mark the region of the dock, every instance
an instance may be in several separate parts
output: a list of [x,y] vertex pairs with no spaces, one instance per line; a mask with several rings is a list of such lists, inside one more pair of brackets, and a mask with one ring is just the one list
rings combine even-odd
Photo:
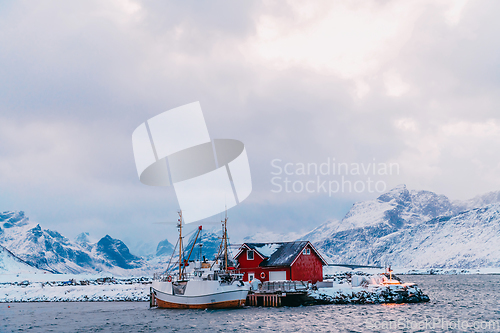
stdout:
[[265,281],[258,290],[250,291],[245,302],[247,306],[273,307],[290,306],[298,306],[307,301],[307,289],[308,287],[307,282],[299,281],[277,281],[269,282]]

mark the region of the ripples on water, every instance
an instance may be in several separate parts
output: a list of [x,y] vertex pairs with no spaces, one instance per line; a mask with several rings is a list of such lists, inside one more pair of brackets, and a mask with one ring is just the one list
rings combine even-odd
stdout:
[[[242,309],[224,310],[179,310],[149,309],[149,303],[118,302],[86,303],[0,303],[0,332],[100,332],[201,331],[238,332],[242,331],[315,332],[382,332],[395,331],[395,322],[403,320],[409,328],[409,321],[415,324],[426,319],[440,318],[449,321],[500,321],[500,275],[463,275],[459,276],[403,276],[404,282],[416,282],[431,299],[429,303],[418,304],[358,305],[333,305],[287,308],[265,308],[247,307]],[[387,325],[392,321],[393,329],[384,329],[382,321]],[[441,326],[437,325],[433,331],[442,331]],[[408,329],[404,331],[427,331],[429,330]],[[500,331],[490,328],[481,331]],[[379,320],[378,328],[372,326]],[[473,331],[469,328],[463,331]]]

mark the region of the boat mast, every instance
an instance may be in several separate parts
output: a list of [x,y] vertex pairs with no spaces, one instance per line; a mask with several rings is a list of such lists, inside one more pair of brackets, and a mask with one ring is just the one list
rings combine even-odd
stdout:
[[228,268],[228,258],[227,241],[227,208],[226,210],[224,224],[224,240],[225,258],[225,270],[227,274]]
[[181,263],[182,265],[182,249],[183,251],[182,242],[182,211],[181,209],[178,213],[180,218],[178,219],[179,223],[178,225],[179,231],[179,280],[181,280],[182,268]]

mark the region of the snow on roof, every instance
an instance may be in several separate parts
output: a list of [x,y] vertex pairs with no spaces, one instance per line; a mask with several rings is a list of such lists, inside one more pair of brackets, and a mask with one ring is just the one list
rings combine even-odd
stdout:
[[264,256],[268,258],[282,245],[280,244],[274,243],[270,243],[268,244],[264,244],[264,246],[256,248],[257,251],[259,252]]
[[245,243],[248,247],[260,253],[263,257],[267,257],[259,266],[265,267],[284,266],[288,266],[292,264],[295,259],[300,253],[304,247],[308,244],[308,241],[297,241],[295,242],[269,243]]

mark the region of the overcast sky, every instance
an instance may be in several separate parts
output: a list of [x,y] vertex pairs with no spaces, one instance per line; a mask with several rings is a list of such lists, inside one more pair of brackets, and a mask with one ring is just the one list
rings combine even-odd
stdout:
[[[313,184],[313,192],[279,193],[271,182],[277,170],[270,165],[292,163],[290,181],[317,182],[316,175],[296,175],[296,163],[323,163],[330,161],[368,165],[398,164],[398,173],[369,176],[388,189],[402,183],[409,188],[431,190],[454,199],[466,199],[489,191],[500,190],[500,83],[500,1],[441,0],[417,1],[290,1],[262,2],[206,1],[148,2],[115,0],[111,1],[0,1],[0,211],[24,210],[30,219],[71,238],[85,230],[97,239],[107,234],[123,240],[134,249],[141,241],[153,244],[166,237],[175,239],[175,227],[152,224],[159,221],[175,221],[178,205],[173,187],[148,187],[138,181],[131,144],[132,131],[142,122],[164,111],[191,102],[200,101],[211,137],[237,139],[245,143],[252,173],[253,191],[249,198],[229,211],[231,232],[236,240],[258,231],[305,232],[332,218],[341,219],[355,201],[377,198],[377,191],[340,191],[330,196]],[[368,183],[368,175],[347,175],[346,181]],[[326,175],[321,180],[340,181],[340,175]]]

